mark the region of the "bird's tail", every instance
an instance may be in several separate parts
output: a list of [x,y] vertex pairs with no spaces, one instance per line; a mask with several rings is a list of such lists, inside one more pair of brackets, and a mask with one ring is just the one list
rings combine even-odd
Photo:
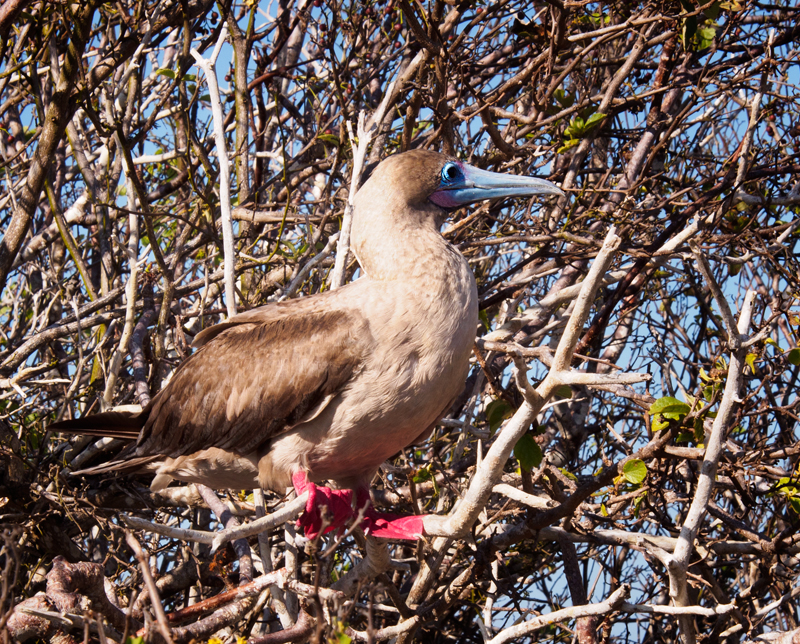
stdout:
[[[136,441],[149,416],[149,407],[143,411],[112,411],[95,414],[77,419],[58,422],[48,426],[48,430],[65,433],[114,438]],[[147,465],[160,459],[158,456],[134,456],[135,445],[131,444],[126,448],[112,461],[82,470],[71,472],[75,475],[94,475],[113,471],[118,472],[140,472],[147,469]]]
[[72,420],[62,421],[49,425],[47,429],[56,432],[136,440],[147,419],[148,410],[136,412],[124,411],[109,411]]
[[160,462],[162,457],[158,455],[149,455],[149,456],[126,458],[120,458],[95,466],[79,470],[72,471],[71,474],[77,476],[95,475],[113,472],[124,474],[145,473],[154,469],[146,467],[151,464]]

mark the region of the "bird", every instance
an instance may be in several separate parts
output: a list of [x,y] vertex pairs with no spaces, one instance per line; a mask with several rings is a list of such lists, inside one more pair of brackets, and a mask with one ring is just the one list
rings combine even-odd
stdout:
[[424,534],[423,517],[380,514],[369,505],[369,486],[381,464],[410,445],[422,443],[451,406],[464,386],[479,319],[476,280],[465,258],[439,232],[451,211],[486,199],[540,195],[564,195],[556,185],[544,179],[485,171],[451,156],[428,150],[414,150],[388,156],[375,168],[353,199],[351,247],[360,267],[360,277],[339,289],[269,304],[244,312],[199,332],[192,341],[196,351],[180,365],[169,382],[140,413],[111,411],[51,424],[53,431],[118,437],[133,441],[114,460],[76,474],[153,472],[152,490],[164,489],[174,479],[221,489],[269,489],[281,492],[292,485],[298,494],[310,493],[299,523],[308,538],[343,527],[361,516],[366,531],[383,538],[416,540]]

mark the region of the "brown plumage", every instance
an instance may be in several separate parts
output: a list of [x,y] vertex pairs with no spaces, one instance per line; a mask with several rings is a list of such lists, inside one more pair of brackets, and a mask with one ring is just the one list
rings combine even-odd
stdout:
[[[410,444],[425,439],[463,387],[478,319],[476,284],[466,261],[439,233],[446,209],[492,196],[561,191],[541,180],[486,173],[434,152],[416,151],[390,157],[380,164],[355,197],[352,246],[365,276],[338,290],[260,307],[200,332],[193,341],[198,351],[182,364],[169,383],[140,414],[106,413],[53,425],[53,430],[110,435],[137,440],[116,460],[83,473],[142,470],[156,473],[152,488],[164,487],[172,478],[222,488],[245,489],[260,486],[281,491],[291,483],[304,490],[307,482],[333,481],[340,487],[364,491],[382,462]],[[417,535],[418,525],[407,536]]]

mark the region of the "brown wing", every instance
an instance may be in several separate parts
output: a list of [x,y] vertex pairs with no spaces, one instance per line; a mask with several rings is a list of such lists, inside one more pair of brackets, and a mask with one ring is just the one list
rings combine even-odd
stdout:
[[340,391],[358,373],[364,357],[371,351],[373,341],[367,321],[357,313],[338,311],[319,311],[299,300],[296,306],[272,306],[245,314],[205,332],[201,340],[202,348],[183,364],[163,391],[153,400],[135,452],[139,456],[158,454],[174,457],[213,447],[244,454],[259,450],[273,437],[295,424],[328,397]]

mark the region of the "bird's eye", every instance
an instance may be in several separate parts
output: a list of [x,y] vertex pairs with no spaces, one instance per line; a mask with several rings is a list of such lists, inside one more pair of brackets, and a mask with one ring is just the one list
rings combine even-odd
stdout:
[[442,183],[447,184],[451,183],[457,180],[460,175],[460,171],[457,164],[452,162],[449,162],[442,167],[441,175]]

